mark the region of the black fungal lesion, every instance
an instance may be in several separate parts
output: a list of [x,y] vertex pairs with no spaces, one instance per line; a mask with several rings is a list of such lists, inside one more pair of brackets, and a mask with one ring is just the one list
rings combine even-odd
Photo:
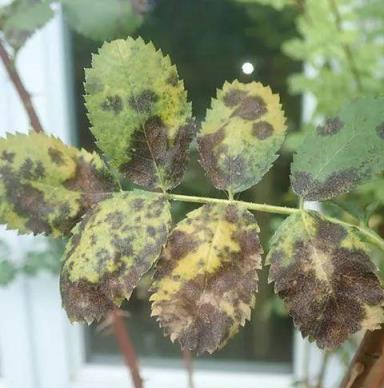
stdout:
[[326,120],[325,124],[321,126],[318,126],[316,129],[317,134],[321,136],[328,136],[337,134],[343,127],[344,125],[343,121],[338,117],[333,117],[335,118],[330,118]]
[[266,121],[260,121],[258,122],[253,124],[252,129],[252,134],[257,138],[260,140],[264,140],[268,138],[273,134],[274,130],[273,126],[268,122]]
[[12,164],[14,160],[15,157],[15,153],[10,151],[4,150],[3,150],[0,157],[1,159],[2,160]]
[[234,107],[240,104],[240,103],[248,94],[247,92],[237,88],[232,88],[224,95],[223,100],[225,105],[230,108]]
[[260,118],[268,112],[267,106],[264,100],[259,96],[247,96],[241,100],[240,104],[234,111],[231,115],[231,117],[236,116],[248,121],[252,121]]
[[62,166],[66,164],[65,161],[63,152],[58,149],[53,147],[49,147],[48,149],[48,153],[50,158],[52,162],[58,166]]
[[[177,130],[176,136],[172,143],[168,136],[168,129],[160,116],[155,115],[148,118],[145,122],[143,128],[139,128],[134,132],[133,143],[127,151],[131,156],[131,160],[123,164],[119,167],[119,171],[123,174],[130,180],[139,185],[154,190],[168,190],[178,185],[181,180],[187,164],[189,147],[197,130],[197,126],[195,120],[190,120]],[[133,155],[131,149],[136,149]]]
[[379,137],[379,138],[384,140],[384,123],[382,123],[376,127],[376,132]]
[[105,111],[111,111],[116,115],[120,113],[123,109],[123,103],[122,98],[118,95],[115,95],[111,96],[107,96],[101,105],[101,109]]
[[145,200],[142,198],[136,198],[132,200],[131,205],[131,209],[134,211],[139,212],[144,209],[145,204]]
[[166,78],[166,83],[174,87],[176,87],[178,83],[178,76],[176,71],[174,70],[172,70],[169,75],[167,79]]
[[[345,341],[348,337],[361,329],[361,325],[366,316],[364,306],[380,306],[384,301],[384,293],[376,274],[376,270],[367,253],[357,248],[342,248],[342,242],[347,236],[347,230],[341,225],[330,222],[314,212],[309,212],[316,227],[316,231],[312,238],[305,238],[305,231],[293,241],[293,253],[288,265],[282,265],[287,261],[285,252],[277,247],[271,253],[271,268],[270,277],[275,283],[275,290],[283,299],[290,314],[301,331],[304,337],[308,336],[316,341],[320,348],[333,349]],[[314,249],[324,255],[322,266],[327,278],[318,277],[313,265]]]
[[125,218],[126,218],[123,212],[119,211],[114,211],[110,213],[105,217],[105,222],[110,225],[111,229],[115,230],[121,228],[123,225]]
[[129,105],[137,112],[141,114],[146,114],[150,113],[153,109],[154,104],[158,101],[159,97],[158,96],[153,90],[149,89],[145,89],[138,95],[134,95],[129,98]]
[[313,178],[312,174],[303,171],[299,171],[292,174],[291,179],[292,186],[295,193],[306,200],[327,200],[342,194],[346,193],[357,184],[361,182],[362,178],[355,169],[351,168],[332,173],[324,182],[318,180]]

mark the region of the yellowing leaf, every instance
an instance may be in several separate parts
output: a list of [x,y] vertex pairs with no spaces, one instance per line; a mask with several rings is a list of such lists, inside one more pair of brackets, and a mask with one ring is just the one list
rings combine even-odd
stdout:
[[188,148],[196,129],[191,120],[191,106],[187,101],[186,93],[177,73],[176,67],[171,65],[169,57],[164,57],[160,51],[156,51],[152,43],[147,44],[140,38],[136,40],[129,38],[125,40],[116,40],[110,43],[105,43],[97,55],[93,56],[92,68],[86,70],[86,101],[93,132],[101,149],[110,159],[112,165],[133,182],[147,188],[167,190],[176,186],[180,182],[186,165]]
[[47,135],[32,132],[27,135],[22,134],[10,135],[0,140],[0,223],[6,223],[9,228],[18,230],[22,233],[40,233],[51,234],[55,237],[67,235],[83,214],[97,202],[116,189],[116,185],[105,165],[98,155],[67,146],[58,139]]
[[259,228],[252,214],[240,207],[232,204],[226,206],[218,205],[206,205],[188,214],[187,218],[178,224],[171,234],[157,267],[154,286],[154,293],[151,297],[152,305],[152,315],[157,316],[160,324],[173,341],[177,339],[182,347],[202,353],[206,351],[210,353],[224,346],[228,339],[238,331],[240,325],[244,325],[246,320],[250,319],[251,309],[254,305],[258,279],[256,270],[260,269],[262,249],[258,237]]
[[171,218],[169,204],[163,197],[142,191],[125,192],[116,194],[101,202],[85,216],[81,223],[76,226],[71,239],[66,247],[61,275],[61,291],[63,304],[71,321],[88,321],[99,320],[104,314],[115,306],[119,306],[124,299],[128,299],[141,278],[151,267],[158,257],[167,237]]
[[217,99],[212,100],[212,105],[203,124],[198,139],[201,164],[208,174],[213,183],[217,188],[233,192],[241,192],[256,184],[271,167],[277,157],[276,153],[284,141],[286,129],[284,113],[281,108],[278,95],[272,94],[271,89],[255,82],[245,84],[235,81],[231,84],[225,83],[222,90],[218,90]]
[[270,280],[275,282],[275,290],[283,299],[290,314],[304,336],[317,341],[318,347],[332,349],[343,343],[352,334],[362,329],[375,330],[384,322],[383,306],[384,302],[384,293],[376,274],[376,269],[370,258],[370,247],[364,243],[354,229],[329,221],[317,213],[303,211],[291,215],[279,228],[273,240],[267,260],[270,265]]

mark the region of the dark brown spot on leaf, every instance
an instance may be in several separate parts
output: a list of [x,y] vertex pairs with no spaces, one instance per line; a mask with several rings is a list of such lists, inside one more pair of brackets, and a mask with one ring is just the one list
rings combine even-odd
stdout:
[[6,162],[13,163],[14,157],[15,157],[15,153],[13,152],[9,152],[5,150],[3,150],[1,156],[1,160],[8,161]]
[[377,126],[376,130],[379,137],[384,140],[384,123],[380,124],[379,126]]
[[60,150],[53,147],[49,147],[48,149],[48,153],[52,162],[59,166],[61,166],[65,164],[63,154]]
[[101,105],[101,109],[105,111],[113,111],[115,115],[119,114],[122,111],[123,107],[123,102],[120,96],[119,95],[116,95],[112,96],[107,96],[105,100]]
[[166,81],[166,82],[172,86],[177,86],[178,82],[178,76],[176,72],[177,71],[171,71],[170,75],[169,76]]
[[236,106],[247,96],[247,92],[243,91],[244,90],[237,89],[233,89],[229,90],[223,98],[224,104],[228,107],[232,107]]
[[231,117],[238,116],[245,120],[255,120],[267,113],[267,107],[264,101],[261,97],[257,96],[247,96],[241,100],[240,104],[232,114]]
[[260,121],[258,122],[253,124],[252,130],[252,134],[256,137],[261,140],[265,140],[273,134],[273,126],[269,123],[265,121]]
[[316,127],[317,133],[321,136],[326,136],[333,135],[339,132],[340,130],[344,125],[344,124],[339,117],[334,117],[336,118],[331,118],[326,120],[325,125]]
[[140,95],[130,97],[129,102],[130,106],[136,111],[139,113],[150,113],[152,109],[153,105],[158,99],[158,97],[154,91],[149,89],[145,89]]
[[355,171],[354,169],[348,169],[346,170],[338,171],[329,176],[324,182],[314,179],[311,174],[304,172],[297,172],[292,175],[292,186],[296,194],[307,200],[326,200],[347,192],[362,179]]

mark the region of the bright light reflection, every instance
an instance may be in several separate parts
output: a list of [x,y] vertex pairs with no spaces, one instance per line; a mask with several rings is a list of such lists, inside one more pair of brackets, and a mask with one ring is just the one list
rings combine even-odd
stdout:
[[254,72],[254,68],[253,64],[249,62],[245,62],[244,64],[243,62],[242,68],[242,72],[245,74],[249,75],[253,73]]

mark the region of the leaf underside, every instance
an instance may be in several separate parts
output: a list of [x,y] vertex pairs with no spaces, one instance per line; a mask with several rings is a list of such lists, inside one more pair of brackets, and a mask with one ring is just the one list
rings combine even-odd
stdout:
[[294,157],[291,174],[292,187],[296,194],[307,200],[327,200],[350,191],[359,184],[368,181],[384,170],[384,98],[364,97],[345,105],[338,116],[326,120],[325,124],[318,126],[314,132],[308,134]]
[[122,193],[116,193],[111,197],[99,203],[95,208],[88,212],[82,221],[74,229],[72,239],[68,242],[64,255],[64,261],[61,272],[61,292],[63,305],[71,321],[85,321],[89,323],[102,317],[115,306],[120,306],[124,299],[128,299],[141,278],[152,266],[159,256],[162,247],[166,241],[171,220],[169,203],[162,197],[147,192],[137,191]]
[[255,301],[258,279],[256,270],[260,269],[262,249],[258,237],[259,228],[252,214],[245,209],[231,204],[226,206],[218,205],[206,205],[188,214],[187,218],[179,223],[171,234],[158,264],[151,298],[152,304],[152,313],[173,341],[178,340],[182,347],[201,353],[206,352],[211,353],[224,346],[228,339],[234,335],[250,316]]
[[222,90],[218,90],[217,99],[212,99],[212,105],[208,112],[199,135],[198,140],[201,164],[214,184],[217,188],[233,192],[241,192],[256,184],[271,167],[277,157],[276,153],[284,141],[286,129],[284,113],[279,102],[279,96],[272,94],[271,89],[255,82],[243,84],[235,80],[232,84],[225,83]]
[[74,225],[79,221],[82,215],[96,203],[117,189],[116,185],[105,165],[98,155],[67,146],[58,139],[47,135],[32,132],[28,134],[8,134],[7,138],[0,138],[0,222],[6,224],[11,229],[18,229],[20,233],[50,234],[56,237],[69,234]]
[[0,29],[3,33],[8,43],[17,51],[33,33],[44,25],[52,18],[53,14],[48,1],[40,0],[13,0],[12,3],[7,6],[0,8]]
[[146,44],[140,37],[136,40],[129,38],[125,40],[117,40],[103,45],[98,55],[93,55],[92,69],[86,69],[85,98],[93,133],[101,150],[108,156],[113,167],[133,182],[149,189],[171,189],[180,183],[186,166],[188,149],[197,128],[191,118],[191,106],[188,102],[183,82],[179,80],[176,68],[170,61],[169,57],[156,50],[152,43]]
[[320,348],[333,349],[342,343],[352,334],[362,329],[375,330],[384,322],[383,306],[384,300],[384,293],[376,274],[376,268],[370,259],[370,247],[363,242],[358,233],[353,229],[328,221],[317,213],[303,211],[292,215],[282,223],[272,241],[272,246],[267,258],[267,264],[271,264],[270,273],[270,281],[275,281],[275,291],[283,299],[290,314],[304,337],[315,340]]

